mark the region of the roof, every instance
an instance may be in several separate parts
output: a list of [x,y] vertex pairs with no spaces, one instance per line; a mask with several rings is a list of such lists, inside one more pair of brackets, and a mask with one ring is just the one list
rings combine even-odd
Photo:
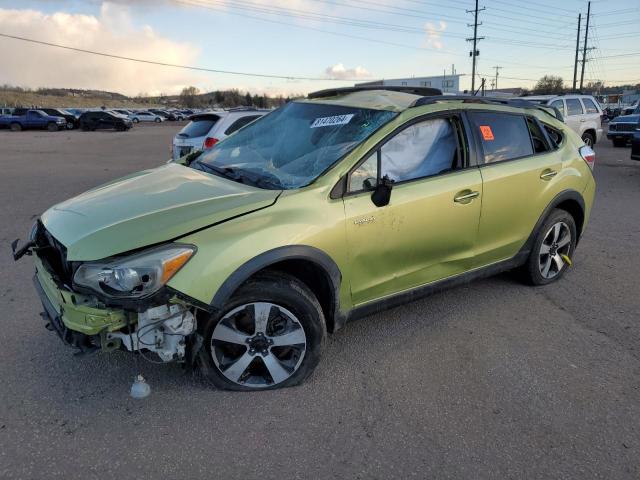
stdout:
[[349,93],[339,93],[333,96],[300,100],[303,102],[307,102],[328,104],[362,108],[400,112],[405,110],[414,104],[422,96],[403,92],[380,89],[375,90],[357,91]]

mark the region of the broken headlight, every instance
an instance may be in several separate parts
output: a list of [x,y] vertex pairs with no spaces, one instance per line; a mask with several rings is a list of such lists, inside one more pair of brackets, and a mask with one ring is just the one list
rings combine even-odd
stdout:
[[74,284],[91,289],[99,293],[112,297],[140,298],[154,293],[169,281],[173,276],[195,253],[195,247],[186,245],[171,245],[110,261],[82,264],[77,270],[74,276]]

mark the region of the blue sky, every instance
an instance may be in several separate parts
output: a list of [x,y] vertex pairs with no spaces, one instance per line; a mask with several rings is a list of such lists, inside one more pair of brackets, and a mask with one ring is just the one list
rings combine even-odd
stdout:
[[[127,56],[234,71],[322,78],[331,76],[349,79],[341,82],[325,80],[290,80],[185,71],[160,66],[126,65],[130,62],[58,50],[0,37],[0,62],[13,67],[0,70],[0,83],[110,89],[129,93],[174,93],[186,84],[194,84],[203,90],[231,88],[271,93],[302,93],[331,86],[353,84],[353,80],[438,75],[454,64],[458,73],[463,73],[462,88],[470,88],[471,71],[470,46],[464,39],[472,34],[472,16],[464,11],[473,8],[473,0],[207,0],[69,1],[22,0],[17,8],[16,2],[0,0],[0,32]],[[572,78],[578,12],[587,13],[586,0],[485,0],[479,5],[486,8],[480,15],[479,35],[486,37],[479,43],[478,72],[490,82],[497,65],[501,67],[498,87],[531,86],[544,74],[560,75],[569,83]],[[590,50],[585,72],[586,80],[604,80],[606,84],[640,83],[640,2],[636,0],[597,0],[592,3]],[[37,75],[42,62],[55,62],[65,73],[50,70],[47,76]]]

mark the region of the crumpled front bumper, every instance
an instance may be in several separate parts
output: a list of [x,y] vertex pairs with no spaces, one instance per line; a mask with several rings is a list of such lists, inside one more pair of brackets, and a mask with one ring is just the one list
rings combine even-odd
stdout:
[[63,288],[59,287],[51,275],[47,271],[40,259],[34,254],[34,260],[36,268],[36,273],[33,279],[35,287],[44,308],[52,329],[56,331],[66,343],[73,343],[69,340],[75,337],[74,332],[90,336],[101,335],[121,329],[128,325],[128,313],[123,310],[108,308],[99,308],[95,306],[95,299]]

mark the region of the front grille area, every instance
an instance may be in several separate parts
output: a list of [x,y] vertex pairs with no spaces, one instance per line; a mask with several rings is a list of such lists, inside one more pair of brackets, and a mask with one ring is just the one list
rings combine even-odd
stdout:
[[39,220],[35,236],[37,250],[37,254],[49,270],[53,274],[63,283],[70,285],[73,273],[71,263],[66,260],[66,248],[49,233]]
[[616,124],[612,124],[609,126],[609,130],[612,131],[633,131],[637,128],[640,128],[638,124],[634,123],[620,123]]

